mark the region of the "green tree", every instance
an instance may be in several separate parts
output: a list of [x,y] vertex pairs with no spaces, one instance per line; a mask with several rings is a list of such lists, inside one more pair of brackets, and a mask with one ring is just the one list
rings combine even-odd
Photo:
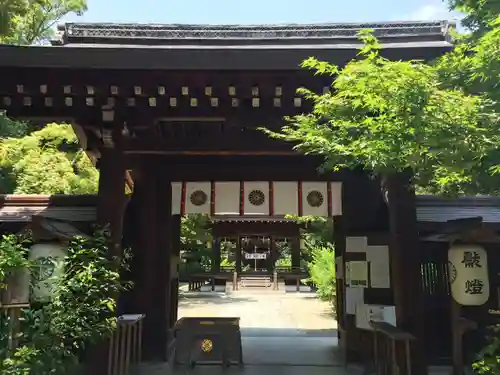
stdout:
[[390,61],[379,55],[380,43],[367,30],[359,34],[364,44],[358,56],[342,68],[311,58],[307,59],[301,66],[314,70],[316,74],[335,76],[331,92],[320,95],[305,89],[298,90],[315,105],[312,112],[291,117],[288,124],[278,133],[265,130],[270,136],[294,143],[296,149],[304,153],[324,156],[324,167],[331,170],[362,167],[381,176],[408,170],[413,170],[415,183],[433,192],[455,194],[477,192],[474,171],[488,154],[498,146],[497,117],[488,100],[480,96],[467,95],[463,91],[442,85],[437,68],[417,61]]
[[312,260],[309,264],[309,268],[310,280],[317,286],[317,293],[320,299],[333,302],[333,296],[335,296],[336,290],[335,254],[333,247],[329,246],[330,247],[319,247],[312,250]]
[[77,138],[71,126],[66,124],[50,124],[41,129],[21,138],[7,138],[0,140],[0,193],[33,194],[88,194],[97,192],[98,186],[98,172],[86,155],[79,147]]
[[500,2],[497,0],[449,0],[448,2],[451,9],[458,11],[464,14],[465,16],[462,20],[462,25],[475,33],[480,35],[492,29],[493,27],[492,23],[500,14]]
[[87,10],[87,0],[4,0],[0,6],[0,42],[12,44],[18,44],[27,45],[47,42],[55,33],[54,26],[65,16],[72,13],[81,14]]
[[181,222],[181,249],[184,253],[184,257],[188,260],[193,269],[203,268],[207,270],[210,268],[212,253],[213,250],[208,248],[207,244],[212,241],[211,229],[209,229],[210,219],[209,215],[198,214],[182,215]]
[[[459,38],[453,51],[438,59],[435,64],[442,84],[449,89],[460,90],[470,95],[478,95],[493,102],[498,124],[500,109],[500,19],[499,12],[500,2],[488,0],[480,1],[456,1],[465,7],[458,9],[468,12],[465,19],[473,21],[476,26],[470,26],[475,32]],[[496,195],[500,193],[500,171],[498,167],[500,163],[500,151],[493,147],[476,165],[471,167],[471,174],[475,176],[470,192],[486,193]],[[481,11],[475,8],[481,7]]]
[[19,137],[23,136],[27,133],[28,127],[27,123],[19,121],[12,120],[6,116],[5,112],[0,111],[0,139],[10,137]]
[[28,4],[28,0],[3,0],[0,4],[0,38],[10,34],[15,26],[16,19],[26,13]]

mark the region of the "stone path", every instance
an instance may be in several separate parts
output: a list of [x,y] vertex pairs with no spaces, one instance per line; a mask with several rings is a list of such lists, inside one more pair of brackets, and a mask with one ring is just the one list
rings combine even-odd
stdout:
[[[336,332],[336,323],[333,318],[329,304],[320,301],[311,293],[292,293],[243,290],[235,292],[221,293],[184,293],[179,303],[179,317],[239,317],[242,334],[243,355],[245,364],[244,368],[232,367],[224,371],[224,374],[268,375],[305,375],[346,375],[345,368],[338,354]],[[141,375],[163,375],[187,373],[186,369],[173,370],[166,364],[151,364],[142,368]],[[188,373],[208,375],[222,374],[223,370],[218,366],[198,366]]]
[[226,293],[209,293],[205,292],[193,293],[186,293],[179,303],[179,317],[194,317],[198,316],[219,317],[240,317],[240,326],[246,328],[280,329],[299,330],[335,330],[338,326],[333,318],[330,305],[317,299],[313,293],[307,293],[261,292],[257,289],[257,291],[246,290]]

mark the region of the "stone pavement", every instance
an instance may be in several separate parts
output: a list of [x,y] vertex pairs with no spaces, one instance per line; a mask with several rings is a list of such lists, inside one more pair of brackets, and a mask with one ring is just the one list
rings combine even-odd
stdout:
[[[179,303],[179,317],[239,317],[242,334],[243,353],[245,365],[243,368],[233,367],[225,370],[223,374],[272,375],[306,375],[346,375],[346,370],[337,350],[336,325],[329,304],[320,301],[311,293],[286,293],[282,291],[273,292],[256,290],[242,290],[242,291],[222,293],[184,293]],[[218,366],[198,366],[189,371],[183,368],[173,371],[168,364],[143,365],[140,374],[151,375],[186,373],[210,375],[221,374],[224,370]]]

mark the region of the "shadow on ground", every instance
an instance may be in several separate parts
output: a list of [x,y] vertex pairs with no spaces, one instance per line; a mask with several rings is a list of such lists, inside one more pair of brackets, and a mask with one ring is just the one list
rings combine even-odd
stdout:
[[309,337],[313,338],[315,337],[320,338],[324,337],[333,339],[338,337],[338,329],[305,329],[283,328],[254,327],[241,327],[241,332],[243,337],[262,337],[260,338],[269,337],[279,338],[282,337],[296,337],[300,338],[305,337]]

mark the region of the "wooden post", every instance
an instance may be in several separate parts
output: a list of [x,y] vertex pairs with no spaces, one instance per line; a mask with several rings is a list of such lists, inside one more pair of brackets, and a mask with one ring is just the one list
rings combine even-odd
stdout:
[[212,272],[214,274],[220,272],[221,254],[221,246],[220,239],[219,237],[215,237],[213,241],[213,245]]
[[134,256],[138,258],[137,262],[140,267],[135,293],[137,300],[136,306],[141,306],[142,312],[146,314],[143,327],[143,359],[148,360],[167,360],[167,351],[168,335],[170,315],[168,305],[170,301],[170,281],[171,241],[171,182],[161,175],[151,166],[145,166],[137,173],[138,179],[135,184],[135,193],[140,202],[139,217],[137,224],[137,240],[134,246]]
[[292,270],[295,270],[300,268],[300,251],[301,253],[300,244],[300,240],[299,236],[293,238],[291,246],[292,246],[291,251],[291,264]]
[[[345,220],[343,216],[334,217],[333,224],[334,227],[333,232],[333,238],[335,249],[335,257],[342,257],[342,264],[336,264],[336,298],[334,302],[336,304],[335,309],[337,322],[340,328],[339,333],[339,339],[341,339],[341,333],[345,328],[345,289],[344,278],[345,278],[344,271],[345,267],[344,262],[345,258],[344,256],[346,244],[345,225]],[[342,278],[338,278],[340,274],[344,275]]]
[[238,274],[235,270],[233,273],[233,291],[238,290]]
[[242,268],[242,262],[241,255],[242,252],[241,235],[238,239],[237,244],[235,257],[236,265],[235,264],[236,272],[239,274],[241,274]]
[[[176,275],[172,275],[172,281],[170,297],[170,328],[172,328],[178,318],[178,312],[179,290],[179,280],[178,265]],[[180,241],[181,219],[181,215],[172,215],[172,255],[177,258],[177,262],[179,260],[180,252]]]
[[412,374],[423,374],[427,372],[424,350],[424,330],[421,277],[421,253],[417,226],[415,193],[410,183],[410,176],[402,173],[389,176],[384,180],[383,187],[387,197],[389,214],[390,240],[390,260],[394,298],[396,309],[397,327],[413,335],[416,339],[411,351]]
[[[108,255],[121,257],[122,253],[121,243],[122,239],[122,229],[126,198],[125,195],[125,163],[123,153],[119,147],[113,148],[102,148],[101,155],[98,166],[100,172],[97,208],[97,221],[100,226],[108,226],[111,233],[111,242]],[[90,348],[86,356],[84,374],[95,375],[105,375],[108,367],[108,354],[110,346],[109,340],[98,344],[94,347]],[[115,131],[114,140],[119,143],[118,135]]]

